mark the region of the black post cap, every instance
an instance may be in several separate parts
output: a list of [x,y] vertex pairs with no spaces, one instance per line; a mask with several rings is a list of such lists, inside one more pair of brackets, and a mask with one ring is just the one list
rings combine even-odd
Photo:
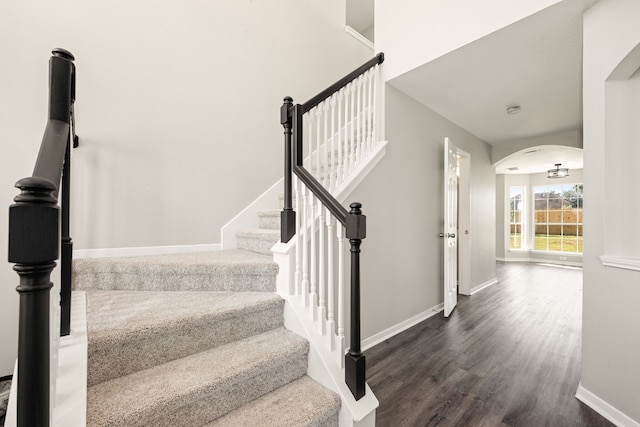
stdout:
[[69,60],[70,61],[74,61],[75,59],[74,55],[72,53],[65,49],[61,48],[56,48],[52,50],[52,55],[58,57]]

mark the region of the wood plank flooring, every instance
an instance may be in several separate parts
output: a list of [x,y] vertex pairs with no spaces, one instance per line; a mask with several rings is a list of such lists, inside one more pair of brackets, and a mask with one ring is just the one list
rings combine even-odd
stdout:
[[581,337],[582,269],[524,263],[497,263],[498,283],[469,297],[459,295],[459,303],[449,319],[445,319],[441,313],[366,351],[369,384],[380,402],[376,417],[378,427],[451,426],[609,426],[613,425],[574,397],[580,379]]

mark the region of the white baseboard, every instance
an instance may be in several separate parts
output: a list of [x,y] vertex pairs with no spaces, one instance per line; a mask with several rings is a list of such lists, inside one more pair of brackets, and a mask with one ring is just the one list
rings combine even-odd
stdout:
[[542,263],[551,264],[564,265],[578,267],[582,267],[583,263],[582,262],[563,260],[553,260],[538,258],[529,258],[531,257],[523,258],[510,258],[496,257],[496,261],[509,262],[519,262]]
[[576,394],[576,398],[614,424],[619,427],[640,427],[640,423],[631,418],[583,387],[580,382]]
[[439,304],[397,324],[378,333],[362,341],[362,347],[364,351],[398,334],[423,321],[442,311],[444,307],[443,304]]
[[470,295],[472,295],[484,289],[497,283],[498,283],[498,281],[496,277],[493,278],[488,280],[478,285],[474,286],[471,290]]
[[132,247],[124,248],[110,248],[84,249],[74,250],[73,253],[74,258],[95,258],[110,257],[133,256],[139,256],[158,255],[184,253],[189,253],[215,251],[221,250],[221,244],[216,244],[179,245],[171,246]]

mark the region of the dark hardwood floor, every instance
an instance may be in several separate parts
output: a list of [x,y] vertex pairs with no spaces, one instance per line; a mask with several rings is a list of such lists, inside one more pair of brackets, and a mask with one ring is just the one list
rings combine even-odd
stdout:
[[609,426],[613,425],[574,397],[580,378],[582,270],[527,263],[497,263],[498,283],[469,297],[459,295],[458,305],[448,320],[440,313],[367,351],[368,382],[380,402],[376,417],[378,427],[451,426]]

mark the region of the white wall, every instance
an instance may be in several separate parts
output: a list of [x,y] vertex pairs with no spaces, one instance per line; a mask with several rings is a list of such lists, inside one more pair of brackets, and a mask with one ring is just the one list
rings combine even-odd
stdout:
[[[533,252],[529,249],[521,250],[510,250],[509,214],[509,195],[511,186],[524,186],[526,199],[525,206],[525,223],[529,224],[525,231],[526,240],[524,245],[528,248],[533,247],[533,237],[532,220],[534,212],[533,187],[551,184],[570,184],[583,183],[583,169],[571,169],[569,172],[570,176],[564,178],[548,179],[546,173],[526,174],[510,174],[498,175],[498,185],[503,187],[497,189],[496,211],[503,213],[496,216],[496,238],[497,258],[505,261],[526,260],[536,261],[540,260],[571,264],[582,263],[582,255],[550,253],[546,253],[537,251]],[[587,206],[591,206],[591,202],[587,201]]]
[[495,277],[495,173],[490,161],[490,146],[398,90],[386,85],[386,124],[387,154],[367,178],[347,200],[363,202],[363,212],[367,217],[367,236],[362,245],[362,336],[366,339],[414,316],[418,315],[443,302],[443,241],[437,236],[443,229],[443,176],[444,138],[449,136],[458,147],[471,154],[471,244],[472,262],[470,274],[471,288]]
[[[16,193],[13,183],[31,173],[46,120],[48,58],[53,47],[69,48],[77,58],[77,127],[81,145],[73,157],[73,185],[72,234],[76,249],[211,243],[219,243],[220,227],[277,180],[282,170],[282,129],[279,123],[279,107],[285,94],[301,103],[371,57],[369,50],[345,32],[345,0],[202,1],[190,0],[179,2],[131,1],[89,2],[77,0],[51,2],[0,2],[0,54],[3,59],[0,77],[0,142],[4,161],[0,173],[0,198],[6,205],[0,212],[0,226],[6,230],[7,208]],[[17,276],[5,262],[0,269],[0,375],[11,372],[17,344]],[[0,232],[0,259],[6,259],[6,231]]]
[[[639,114],[640,110],[640,74],[636,73],[631,78],[623,80],[611,80],[606,83],[606,120],[605,136],[607,145],[605,162],[606,178],[605,220],[609,230],[605,236],[605,253],[612,255],[616,255],[640,257],[640,228],[635,224],[636,212],[640,212],[640,198],[636,197],[638,185],[636,180],[630,179],[629,172],[637,169],[640,162],[640,127]],[[629,144],[630,140],[637,142]]]
[[502,174],[498,174],[496,177],[496,253],[496,259],[503,259],[505,258],[509,248],[509,243],[507,239],[509,232],[509,228],[508,223],[509,215],[504,202],[509,196],[508,191],[508,187],[505,182],[506,175]]
[[[585,13],[584,25],[583,80],[585,197],[589,214],[585,215],[584,268],[582,386],[603,401],[640,424],[640,370],[638,364],[640,360],[640,312],[637,305],[640,300],[640,272],[602,266],[599,256],[617,249],[605,247],[606,236],[616,230],[616,226],[609,223],[605,215],[608,190],[638,181],[637,164],[621,178],[614,179],[607,167],[605,158],[621,149],[633,150],[638,140],[612,142],[606,133],[605,82],[616,67],[640,42],[640,27],[638,23],[640,4],[637,0],[602,0]],[[637,122],[638,112],[637,103],[633,120]]]
[[385,77],[389,80],[413,69],[495,31],[559,2],[561,0],[535,0],[523,1],[501,0],[488,0],[473,2],[464,0],[375,0],[375,10],[376,14],[375,29],[376,50],[384,53],[394,60],[385,66]]

